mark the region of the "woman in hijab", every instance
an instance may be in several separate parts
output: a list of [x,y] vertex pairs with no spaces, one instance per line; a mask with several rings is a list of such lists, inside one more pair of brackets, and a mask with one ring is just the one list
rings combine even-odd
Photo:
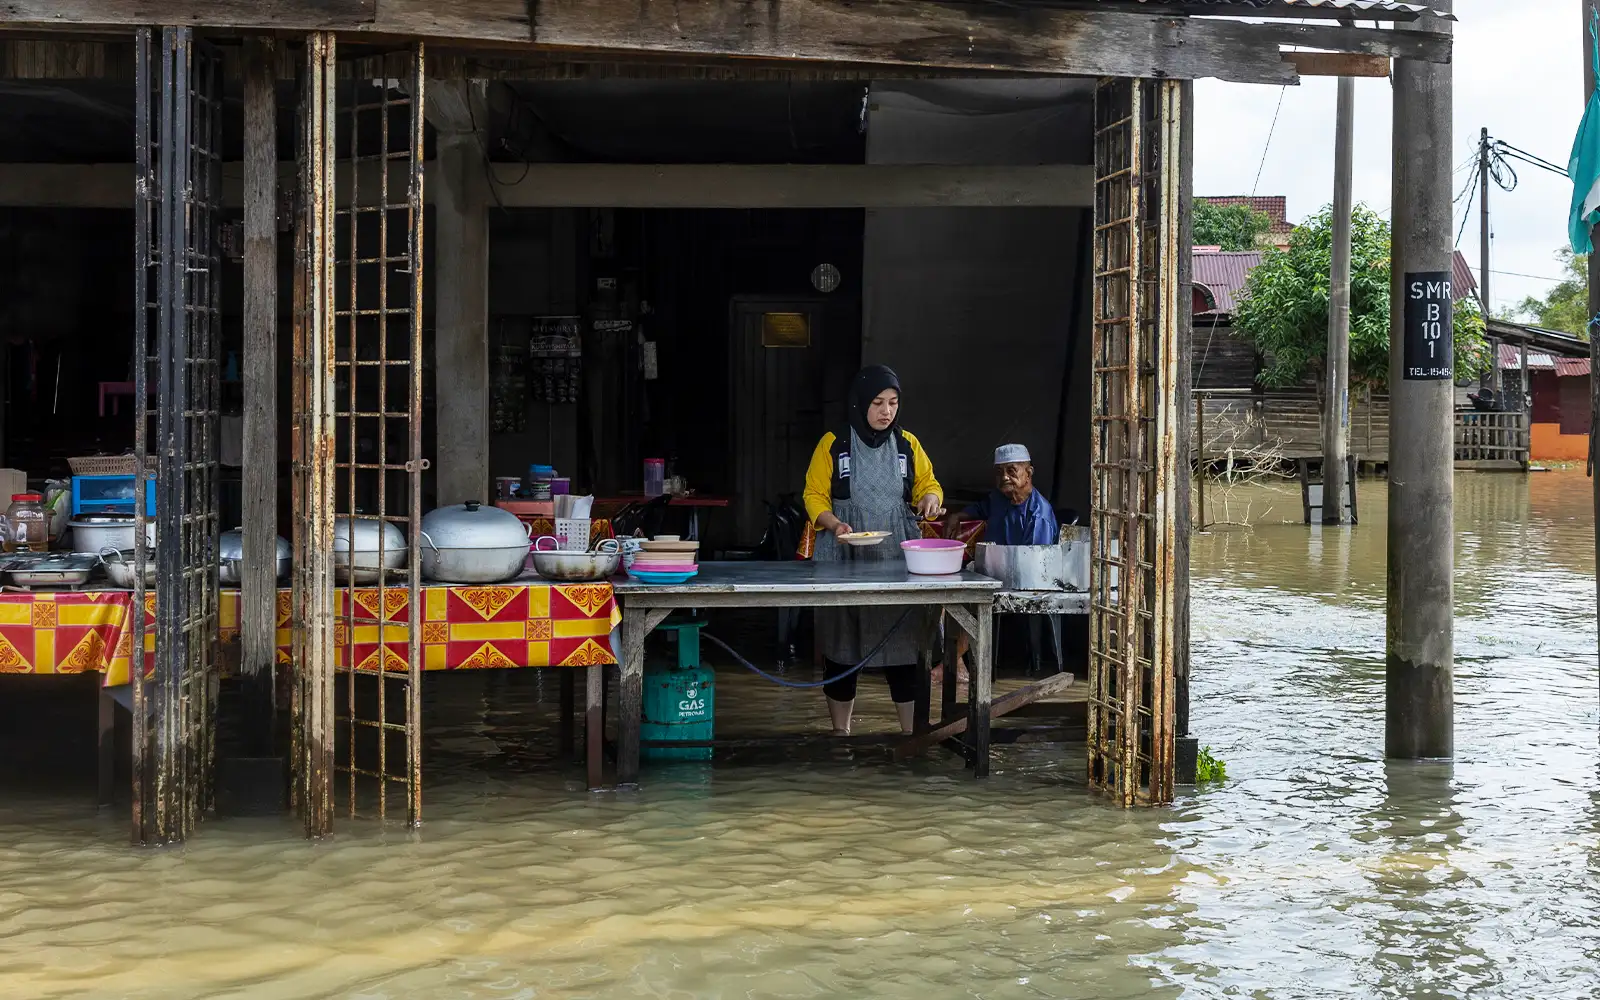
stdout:
[[[897,375],[885,366],[871,366],[856,374],[849,391],[849,426],[824,434],[815,451],[806,478],[804,497],[807,513],[818,532],[813,559],[822,562],[903,560],[899,542],[922,537],[916,519],[935,520],[943,511],[943,493],[930,461],[917,439],[899,427],[900,385]],[[817,608],[817,638],[827,663],[824,692],[835,735],[849,735],[858,674],[841,675],[865,657],[902,617],[903,610],[891,607]],[[883,668],[903,733],[911,731],[915,696],[918,628],[909,620],[867,665]],[[886,531],[891,536],[876,546],[850,547],[838,539],[859,531]]]

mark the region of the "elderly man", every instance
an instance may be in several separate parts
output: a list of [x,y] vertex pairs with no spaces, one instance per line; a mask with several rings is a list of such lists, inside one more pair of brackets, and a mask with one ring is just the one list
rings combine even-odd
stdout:
[[947,516],[945,527],[947,536],[954,537],[961,520],[983,519],[986,523],[984,541],[1008,545],[1053,545],[1059,541],[1059,528],[1053,508],[1033,484],[1033,467],[1028,449],[1022,444],[1005,444],[995,450],[995,488],[983,501]]

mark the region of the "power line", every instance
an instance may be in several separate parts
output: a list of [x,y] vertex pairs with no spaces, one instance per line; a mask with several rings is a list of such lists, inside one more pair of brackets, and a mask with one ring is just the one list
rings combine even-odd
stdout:
[[1269,128],[1269,132],[1252,189],[1250,197],[1255,197],[1270,147],[1277,122],[1287,90],[1287,84],[1280,89],[1280,94],[1271,124]]
[[[1459,247],[1467,223],[1471,216],[1473,204],[1471,194],[1468,194],[1466,203],[1463,210],[1461,223],[1455,243],[1455,247]],[[1475,173],[1472,178],[1471,191],[1476,192],[1481,174]]]

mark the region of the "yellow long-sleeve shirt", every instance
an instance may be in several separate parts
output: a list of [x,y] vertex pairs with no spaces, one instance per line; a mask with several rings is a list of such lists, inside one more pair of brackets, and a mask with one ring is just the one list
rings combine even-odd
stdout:
[[[807,471],[803,499],[807,514],[814,525],[821,514],[832,510],[832,448],[837,436],[829,431],[823,435],[815,450]],[[931,461],[916,437],[903,429],[901,433],[909,445],[913,464],[913,503],[930,494],[936,496],[942,506],[944,496],[942,487],[936,478]]]

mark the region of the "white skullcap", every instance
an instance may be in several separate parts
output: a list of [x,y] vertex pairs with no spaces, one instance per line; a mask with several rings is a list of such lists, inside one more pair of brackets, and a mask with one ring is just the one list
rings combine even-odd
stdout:
[[994,464],[998,465],[1014,463],[1031,463],[1031,456],[1027,447],[1020,444],[1006,444],[995,449]]

